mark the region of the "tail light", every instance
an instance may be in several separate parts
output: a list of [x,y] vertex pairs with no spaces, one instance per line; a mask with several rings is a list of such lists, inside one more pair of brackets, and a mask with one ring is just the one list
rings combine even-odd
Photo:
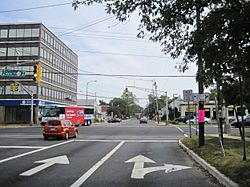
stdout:
[[63,132],[64,132],[65,129],[64,126],[60,126],[60,131]]

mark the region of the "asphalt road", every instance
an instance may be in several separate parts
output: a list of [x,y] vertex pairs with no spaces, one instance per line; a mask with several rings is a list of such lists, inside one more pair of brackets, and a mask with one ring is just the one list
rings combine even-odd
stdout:
[[61,187],[66,186],[115,187],[119,186],[123,187],[138,186],[148,187],[182,186],[192,186],[202,187],[219,186],[212,178],[198,167],[177,144],[178,140],[187,134],[188,127],[178,128],[174,126],[159,126],[150,120],[148,124],[140,124],[137,120],[133,119],[119,123],[109,124],[105,123],[86,127],[78,127],[79,133],[77,139],[61,140],[52,140],[44,141],[42,135],[42,129],[34,127],[26,128],[8,128],[0,129],[0,186],[16,186],[20,187],[37,186],[59,186]]

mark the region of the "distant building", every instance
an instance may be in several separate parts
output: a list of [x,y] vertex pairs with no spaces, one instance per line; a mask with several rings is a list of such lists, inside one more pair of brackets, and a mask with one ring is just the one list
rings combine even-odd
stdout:
[[[75,105],[77,101],[77,74],[73,74],[78,72],[78,56],[55,35],[41,23],[34,23],[30,24],[1,24],[0,27],[0,123],[18,123],[29,122],[31,117],[31,95],[24,90],[30,90],[34,95],[34,120],[36,124],[42,107],[49,105]],[[42,67],[42,81],[37,85],[33,80],[33,68],[35,64],[40,64]],[[16,80],[24,86],[18,86],[15,90],[11,89],[11,84]]]

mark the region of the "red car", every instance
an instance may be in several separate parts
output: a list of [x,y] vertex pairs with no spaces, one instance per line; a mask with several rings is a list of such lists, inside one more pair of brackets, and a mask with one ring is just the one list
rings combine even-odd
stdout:
[[58,119],[54,120],[50,120],[47,122],[46,123],[43,129],[43,136],[45,141],[51,137],[55,137],[62,138],[67,140],[69,137],[73,137],[76,138],[78,134],[78,130],[77,129],[71,122],[72,121],[66,120],[61,120]]

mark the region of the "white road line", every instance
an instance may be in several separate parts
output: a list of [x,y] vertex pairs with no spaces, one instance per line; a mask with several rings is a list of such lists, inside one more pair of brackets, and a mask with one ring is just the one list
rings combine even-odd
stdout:
[[73,142],[75,140],[69,140],[71,141],[67,141],[56,144],[46,147],[36,150],[28,152],[21,154],[11,157],[1,160],[0,159],[0,163],[2,163],[18,158],[29,155],[35,153],[48,149],[53,148],[57,146],[58,146],[69,143]]
[[186,137],[188,137],[188,135],[186,134],[183,135]]
[[13,149],[11,148],[16,149],[41,149],[46,147],[44,146],[0,146],[0,150],[1,148],[4,149]]
[[183,133],[185,132],[179,127],[176,127],[177,129]]
[[116,152],[124,143],[124,141],[121,142],[112,150],[107,154],[91,168],[84,174],[74,183],[70,186],[73,187],[78,187],[82,185],[98,168]]
[[177,139],[156,139],[152,140],[150,139],[138,140],[132,139],[134,140],[124,140],[126,139],[120,140],[115,140],[101,139],[83,140],[85,139],[80,140],[82,139],[78,139],[74,141],[77,142],[121,142],[123,141],[127,143],[174,143],[180,141]]
[[[193,126],[192,129],[196,130],[195,126],[194,128]],[[197,128],[197,132],[199,132],[198,126]]]

